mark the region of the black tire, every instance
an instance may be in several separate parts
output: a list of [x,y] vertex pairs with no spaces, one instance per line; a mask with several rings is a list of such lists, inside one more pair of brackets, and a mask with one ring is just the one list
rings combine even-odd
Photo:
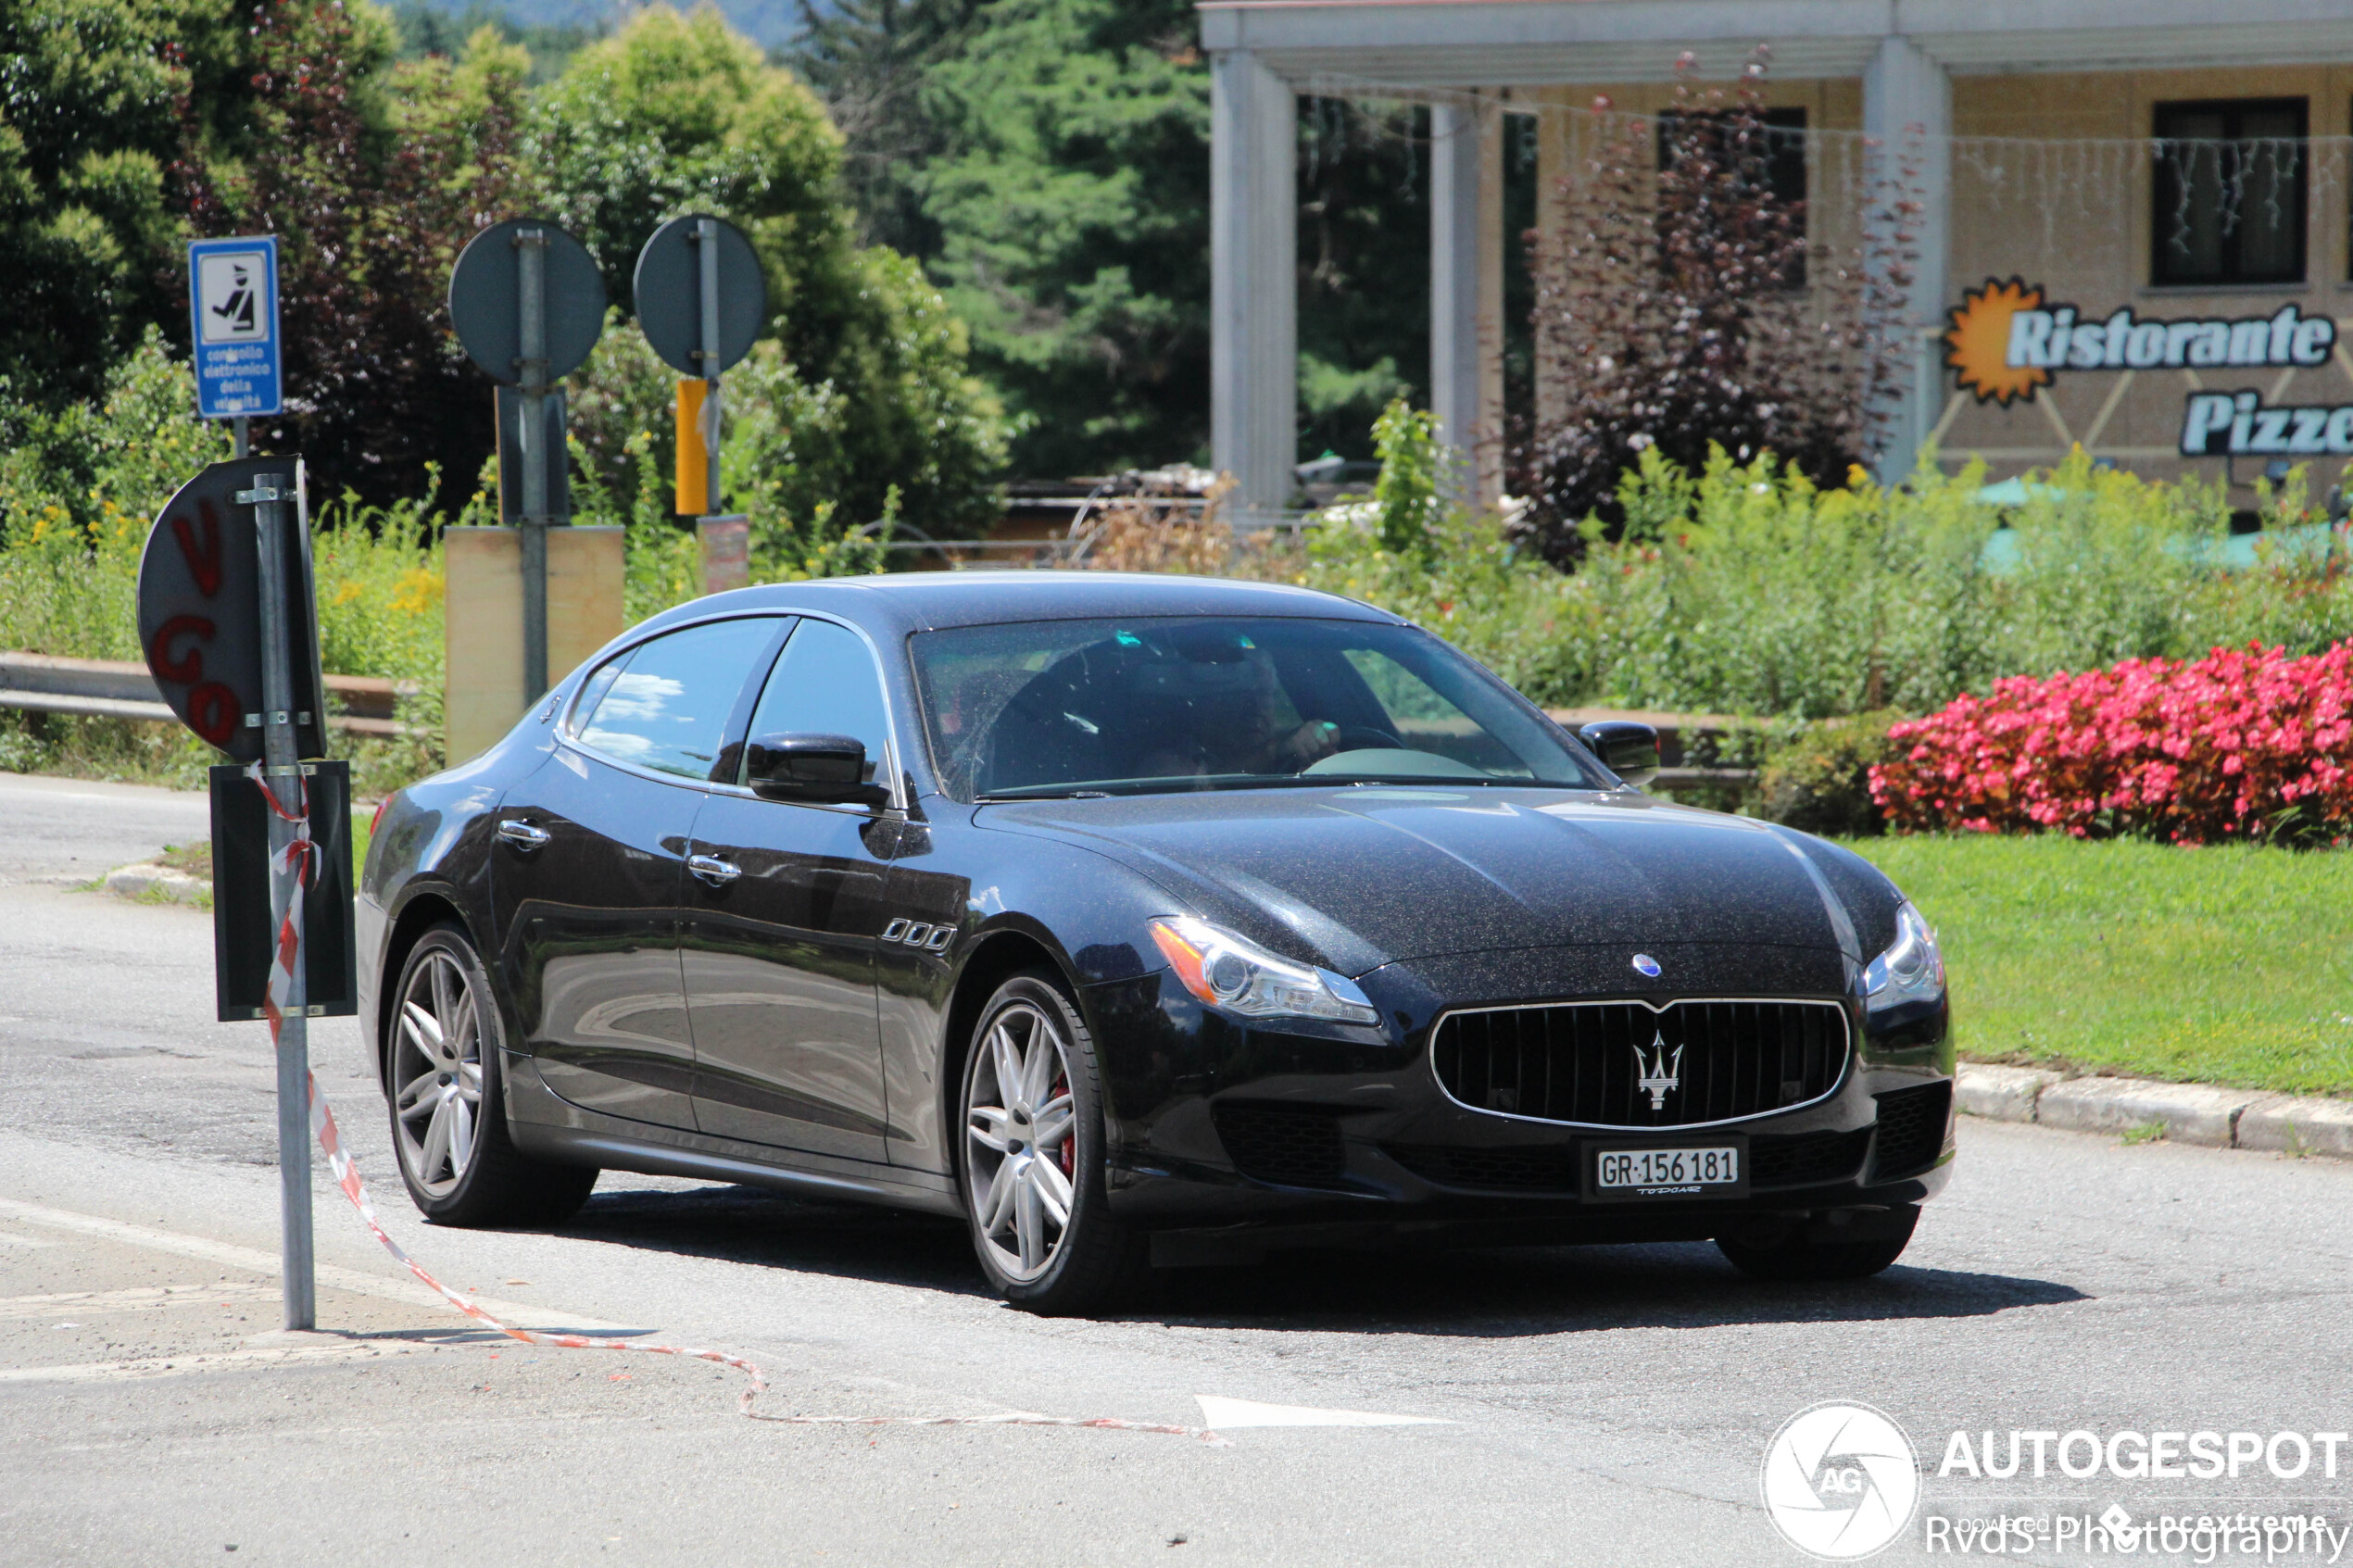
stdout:
[[[386,1097],[396,1159],[411,1198],[429,1223],[472,1228],[544,1226],[560,1223],[579,1211],[596,1184],[598,1169],[536,1160],[516,1149],[507,1123],[503,1095],[503,1021],[488,972],[463,927],[445,922],[426,932],[408,956],[393,996],[386,1039]],[[462,1126],[464,1154],[454,1155]],[[465,1098],[470,1068],[473,1098]]]
[[1738,1269],[1755,1278],[1788,1281],[1848,1281],[1876,1275],[1894,1264],[1907,1247],[1919,1215],[1917,1207],[1900,1210],[1897,1235],[1854,1241],[1808,1240],[1802,1226],[1793,1225],[1782,1239],[1760,1245],[1730,1236],[1717,1237],[1717,1246]]
[[[1044,1316],[1083,1315],[1113,1308],[1128,1299],[1148,1273],[1148,1242],[1110,1212],[1105,1187],[1105,1103],[1097,1052],[1077,1007],[1058,974],[1033,969],[1003,981],[983,1010],[966,1051],[956,1103],[954,1143],[958,1185],[977,1259],[991,1287],[1006,1301]],[[1029,1269],[1017,1254],[1026,1185],[1043,1187],[1052,1177],[1045,1168],[1032,1175],[1011,1170],[1025,1152],[1031,1165],[1060,1171],[1071,1201],[1050,1251]],[[1058,1032],[1063,1074],[1046,1085],[1044,1099],[1002,1093],[995,1038],[1001,1027],[1021,1057],[1038,1044],[1033,1026],[1041,1021]],[[1031,1125],[1022,1112],[1051,1108],[1065,1088],[1070,1100],[1067,1136],[1020,1141]],[[1011,1213],[992,1231],[989,1208],[1009,1178]],[[992,1123],[975,1107],[1004,1111],[1004,1119]],[[1011,1149],[1002,1153],[983,1140],[995,1135]],[[1041,1208],[1031,1214],[1041,1225],[1051,1223]],[[1050,1128],[1051,1120],[1042,1114],[1033,1125]]]

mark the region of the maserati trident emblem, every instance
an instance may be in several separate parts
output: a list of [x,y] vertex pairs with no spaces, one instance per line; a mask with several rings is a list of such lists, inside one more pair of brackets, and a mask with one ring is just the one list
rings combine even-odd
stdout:
[[1669,1057],[1661,1034],[1655,1031],[1654,1044],[1647,1055],[1640,1045],[1632,1046],[1641,1073],[1637,1086],[1651,1095],[1651,1108],[1655,1112],[1664,1110],[1665,1097],[1680,1085],[1680,1061],[1683,1047],[1678,1045]]
[[1645,953],[1637,953],[1631,960],[1632,967],[1646,977],[1657,978],[1661,972],[1661,967],[1655,959]]

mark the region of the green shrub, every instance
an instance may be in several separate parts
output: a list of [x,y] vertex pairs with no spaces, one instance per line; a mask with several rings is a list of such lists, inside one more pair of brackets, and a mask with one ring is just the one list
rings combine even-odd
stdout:
[[1885,832],[1885,823],[1869,790],[1869,769],[1889,759],[1899,747],[1888,738],[1888,728],[1902,716],[1885,710],[1800,725],[1769,749],[1759,781],[1757,815],[1811,833],[1841,836],[1870,836]]
[[[2024,505],[2001,510],[1975,499],[1984,476],[1979,464],[1949,476],[1927,462],[1904,486],[1880,487],[1857,470],[1846,488],[1825,490],[1767,456],[1739,464],[1718,450],[1700,473],[1686,471],[1648,450],[1619,484],[1626,526],[1615,542],[1589,522],[1587,554],[1573,573],[1557,573],[1491,515],[1440,506],[1418,544],[1393,526],[1397,508],[1360,501],[1322,514],[1294,579],[1384,605],[1441,633],[1548,706],[1584,704],[1818,719],[1881,711],[1923,713],[2006,675],[2096,668],[2138,656],[2190,657],[2251,640],[2309,653],[2353,634],[2353,571],[2341,528],[2322,550],[2265,549],[2251,571],[2210,565],[2227,533],[2228,495],[2220,484],[2153,482],[2095,467],[2080,451],[2029,488]],[[1392,426],[1402,495],[1444,466],[1426,426]],[[2261,501],[2272,526],[2309,521],[2302,470]]]

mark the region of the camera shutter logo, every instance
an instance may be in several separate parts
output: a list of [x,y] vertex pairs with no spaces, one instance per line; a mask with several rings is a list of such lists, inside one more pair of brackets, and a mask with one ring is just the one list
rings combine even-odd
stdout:
[[1777,1530],[1793,1545],[1812,1555],[1834,1562],[1867,1557],[1888,1545],[1907,1528],[1920,1498],[1917,1456],[1906,1436],[1890,1417],[1868,1406],[1833,1402],[1810,1407],[1785,1423],[1768,1446],[1761,1478],[1763,1502]]

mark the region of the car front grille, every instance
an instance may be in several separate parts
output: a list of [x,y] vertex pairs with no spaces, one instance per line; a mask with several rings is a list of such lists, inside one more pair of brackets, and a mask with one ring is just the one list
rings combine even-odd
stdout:
[[1881,1180],[1910,1175],[1932,1164],[1941,1153],[1951,1105],[1952,1083],[1948,1080],[1877,1095],[1879,1136],[1873,1173]]
[[1284,1185],[1329,1185],[1343,1174],[1345,1151],[1337,1116],[1332,1111],[1300,1108],[1220,1104],[1213,1107],[1213,1121],[1219,1137],[1238,1171],[1259,1181]]
[[1844,1010],[1831,1002],[1694,999],[1671,1003],[1661,1012],[1637,1002],[1569,1003],[1451,1013],[1433,1031],[1431,1059],[1438,1079],[1453,1099],[1471,1109],[1551,1122],[1639,1129],[1695,1125],[1767,1114],[1818,1099],[1835,1087],[1846,1065],[1848,1039]]

